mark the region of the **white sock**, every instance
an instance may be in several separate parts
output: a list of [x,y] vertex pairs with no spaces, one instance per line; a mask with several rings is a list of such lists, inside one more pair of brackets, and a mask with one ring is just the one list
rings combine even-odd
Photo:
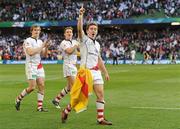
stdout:
[[44,94],[42,94],[38,92],[37,95],[38,105],[38,109],[42,108],[43,104]]

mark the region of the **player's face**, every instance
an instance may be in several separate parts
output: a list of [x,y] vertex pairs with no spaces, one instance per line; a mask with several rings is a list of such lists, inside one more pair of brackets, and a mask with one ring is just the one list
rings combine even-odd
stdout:
[[67,29],[64,34],[66,40],[71,40],[73,36],[73,32],[72,29]]
[[87,31],[88,38],[89,37],[93,39],[95,39],[98,31],[98,27],[96,25],[93,25],[89,26],[89,27]]
[[39,37],[41,30],[41,28],[39,27],[35,27],[34,29],[33,27],[32,33],[32,37],[37,38]]

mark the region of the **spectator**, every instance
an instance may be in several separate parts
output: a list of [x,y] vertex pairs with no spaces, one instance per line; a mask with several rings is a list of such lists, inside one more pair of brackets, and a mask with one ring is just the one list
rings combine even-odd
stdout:
[[[2,0],[0,6],[1,9],[0,14],[0,21],[42,21],[47,20],[52,21],[57,20],[55,21],[62,20],[77,20],[78,9],[80,8],[80,2],[75,2],[71,0],[65,0],[61,1],[55,0],[46,0],[48,1],[44,2],[41,0],[24,1],[19,2],[19,0],[10,1]],[[163,10],[165,15],[168,17],[176,16],[180,15],[178,11],[179,9],[180,4],[179,0],[165,0],[161,1],[155,0],[124,0],[119,2],[115,0],[101,0],[99,1],[95,0],[93,1],[86,1],[85,0],[84,5],[87,9],[87,17],[84,19],[87,21],[97,20],[98,21],[111,19],[118,18],[122,18],[124,19],[129,18],[135,16],[148,15],[148,14],[152,15],[154,12]]]

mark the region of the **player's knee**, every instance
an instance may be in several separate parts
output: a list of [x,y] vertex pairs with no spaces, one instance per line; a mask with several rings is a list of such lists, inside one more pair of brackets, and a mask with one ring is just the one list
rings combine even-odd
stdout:
[[44,87],[44,83],[43,82],[39,82],[38,85],[39,86]]

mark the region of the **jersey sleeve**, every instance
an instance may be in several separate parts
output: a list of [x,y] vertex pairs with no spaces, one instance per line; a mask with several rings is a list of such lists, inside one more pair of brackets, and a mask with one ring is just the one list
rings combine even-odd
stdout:
[[82,43],[85,43],[88,39],[88,37],[84,34],[82,38]]

